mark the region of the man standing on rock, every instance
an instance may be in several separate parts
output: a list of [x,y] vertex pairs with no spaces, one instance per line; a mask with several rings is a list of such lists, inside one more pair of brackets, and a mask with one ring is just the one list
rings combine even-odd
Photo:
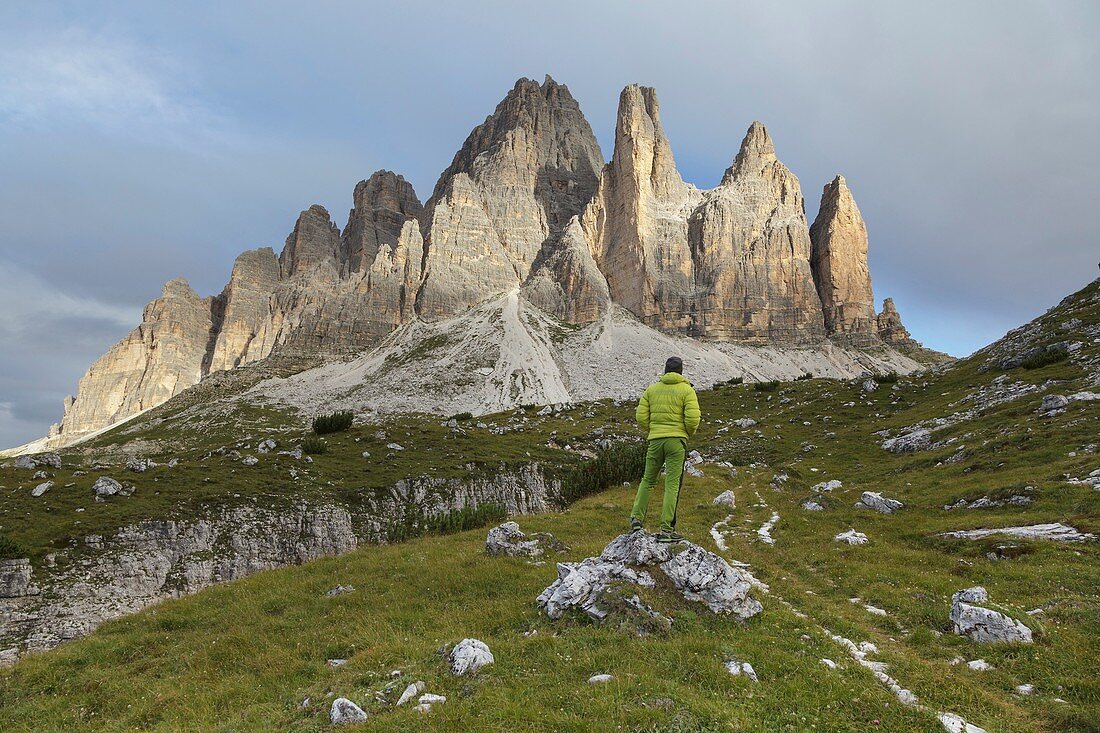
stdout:
[[645,390],[636,409],[636,420],[648,433],[648,445],[644,474],[638,489],[630,520],[631,531],[642,530],[647,513],[650,493],[663,466],[666,472],[660,527],[658,541],[666,543],[682,542],[685,538],[676,532],[677,509],[685,462],[687,438],[695,433],[700,423],[700,410],[697,396],[692,386],[682,375],[683,363],[679,357],[670,357],[666,362],[664,376]]

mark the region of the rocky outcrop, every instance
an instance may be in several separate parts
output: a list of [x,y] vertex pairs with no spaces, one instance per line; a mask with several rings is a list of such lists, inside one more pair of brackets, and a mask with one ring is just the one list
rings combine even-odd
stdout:
[[902,346],[919,346],[904,326],[892,298],[886,298],[883,302],[882,311],[876,318],[877,329],[879,338],[888,344]]
[[686,332],[692,329],[694,317],[694,275],[686,221],[703,195],[680,177],[660,120],[658,100],[654,89],[630,84],[620,94],[613,158],[603,172],[595,198],[582,215],[582,225],[600,269],[607,278],[611,298],[650,326],[664,330]]
[[341,240],[343,266],[349,272],[364,272],[370,269],[380,253],[387,251],[391,253],[397,250],[406,224],[411,221],[419,223],[423,213],[423,207],[412,186],[402,176],[387,170],[381,170],[356,185],[353,195],[354,206],[350,212]]
[[873,345],[878,329],[867,257],[868,247],[867,228],[843,176],[839,175],[823,189],[818,215],[810,229],[811,248],[811,266],[816,287],[822,303],[825,329],[831,335],[843,337],[850,342],[861,345]]
[[777,158],[771,138],[763,124],[755,121],[749,128],[733,165],[727,170],[719,187],[707,193],[703,202],[691,216],[691,239],[694,253],[699,306],[698,333],[704,336],[736,341],[797,343],[821,340],[825,335],[821,304],[810,268],[810,238],[799,181]]
[[271,248],[261,248],[248,251],[238,256],[233,268],[229,283],[220,296],[220,317],[215,325],[217,336],[213,350],[204,366],[204,373],[232,369],[242,364],[262,359],[269,355],[274,344],[269,321],[269,299],[280,280],[280,264]]

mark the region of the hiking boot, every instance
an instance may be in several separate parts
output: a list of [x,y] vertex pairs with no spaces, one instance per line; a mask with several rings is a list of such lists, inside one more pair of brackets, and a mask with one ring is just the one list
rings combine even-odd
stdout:
[[631,517],[630,522],[630,533],[637,532],[643,530],[643,523],[636,518]]
[[671,544],[682,543],[686,542],[686,538],[675,531],[669,532],[662,532],[658,534],[657,539],[658,543]]

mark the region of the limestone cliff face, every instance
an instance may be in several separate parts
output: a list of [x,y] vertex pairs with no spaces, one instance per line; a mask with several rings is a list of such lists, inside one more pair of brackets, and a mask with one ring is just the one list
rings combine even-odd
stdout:
[[543,84],[521,78],[486,121],[473,130],[447,170],[441,176],[425,210],[425,278],[417,299],[418,312],[427,318],[452,315],[492,295],[523,284],[544,247],[553,243],[572,217],[579,213],[595,192],[603,158],[592,131],[568,89],[547,77]]
[[867,259],[868,243],[867,230],[859,210],[843,176],[839,175],[824,187],[819,212],[810,230],[812,246],[811,261],[815,283],[822,303],[825,327],[828,333],[865,343],[874,338],[877,331],[871,280]]
[[778,347],[814,343],[830,337],[856,347],[914,344],[888,298],[880,315],[874,314],[867,260],[867,228],[842,177],[826,185],[812,230],[807,224],[799,181],[778,159],[765,126],[753,122],[734,161],[717,187],[705,192],[684,181],[677,169],[654,89],[629,84],[620,94],[612,159],[606,166],[591,128],[568,89],[547,77],[543,83],[521,78],[486,120],[472,131],[423,206],[409,182],[389,170],[378,171],[355,187],[352,207],[342,233],[323,206],[313,205],[300,214],[278,258],[269,247],[246,252],[237,259],[229,283],[218,297],[201,299],[182,281],[174,281],[146,309],[143,324],[92,365],[51,436],[58,445],[164,401],[212,372],[231,369],[284,352],[358,353],[412,320],[446,320],[490,299],[518,290],[524,302],[569,323],[586,324],[608,318],[618,304],[649,326],[671,333]]
[[613,159],[603,172],[597,194],[582,216],[582,226],[600,270],[606,276],[612,300],[628,309],[648,325],[666,330],[687,331],[691,329],[694,307],[693,265],[688,239],[687,218],[703,196],[695,187],[685,183],[677,172],[670,145],[661,126],[657,96],[652,88],[630,85],[620,94]]
[[904,326],[892,298],[886,298],[883,302],[882,311],[877,317],[877,322],[878,335],[881,340],[892,345],[919,346],[919,343],[914,340]]
[[93,431],[160,404],[200,380],[213,332],[215,313],[220,308],[213,298],[200,298],[182,278],[165,284],[161,297],[149,303],[144,310],[142,323],[92,365],[80,381],[76,398],[65,403],[67,407],[59,432],[82,432]]
[[695,261],[695,283],[698,290],[698,334],[709,337],[752,342],[804,343],[825,337],[821,302],[814,285],[810,265],[810,239],[799,181],[777,158],[771,138],[762,124],[754,121],[746,134],[736,159],[717,188],[709,192],[691,218],[691,238]]

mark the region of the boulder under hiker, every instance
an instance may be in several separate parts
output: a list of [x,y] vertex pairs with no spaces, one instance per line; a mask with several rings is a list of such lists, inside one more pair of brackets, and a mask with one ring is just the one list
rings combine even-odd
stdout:
[[636,420],[649,433],[644,474],[638,489],[630,520],[631,532],[643,529],[647,513],[650,493],[663,466],[666,473],[658,541],[668,543],[682,542],[685,538],[676,531],[678,499],[682,487],[687,441],[698,429],[701,415],[697,396],[692,386],[683,375],[683,361],[678,357],[670,357],[666,362],[663,377],[644,391],[636,410]]

